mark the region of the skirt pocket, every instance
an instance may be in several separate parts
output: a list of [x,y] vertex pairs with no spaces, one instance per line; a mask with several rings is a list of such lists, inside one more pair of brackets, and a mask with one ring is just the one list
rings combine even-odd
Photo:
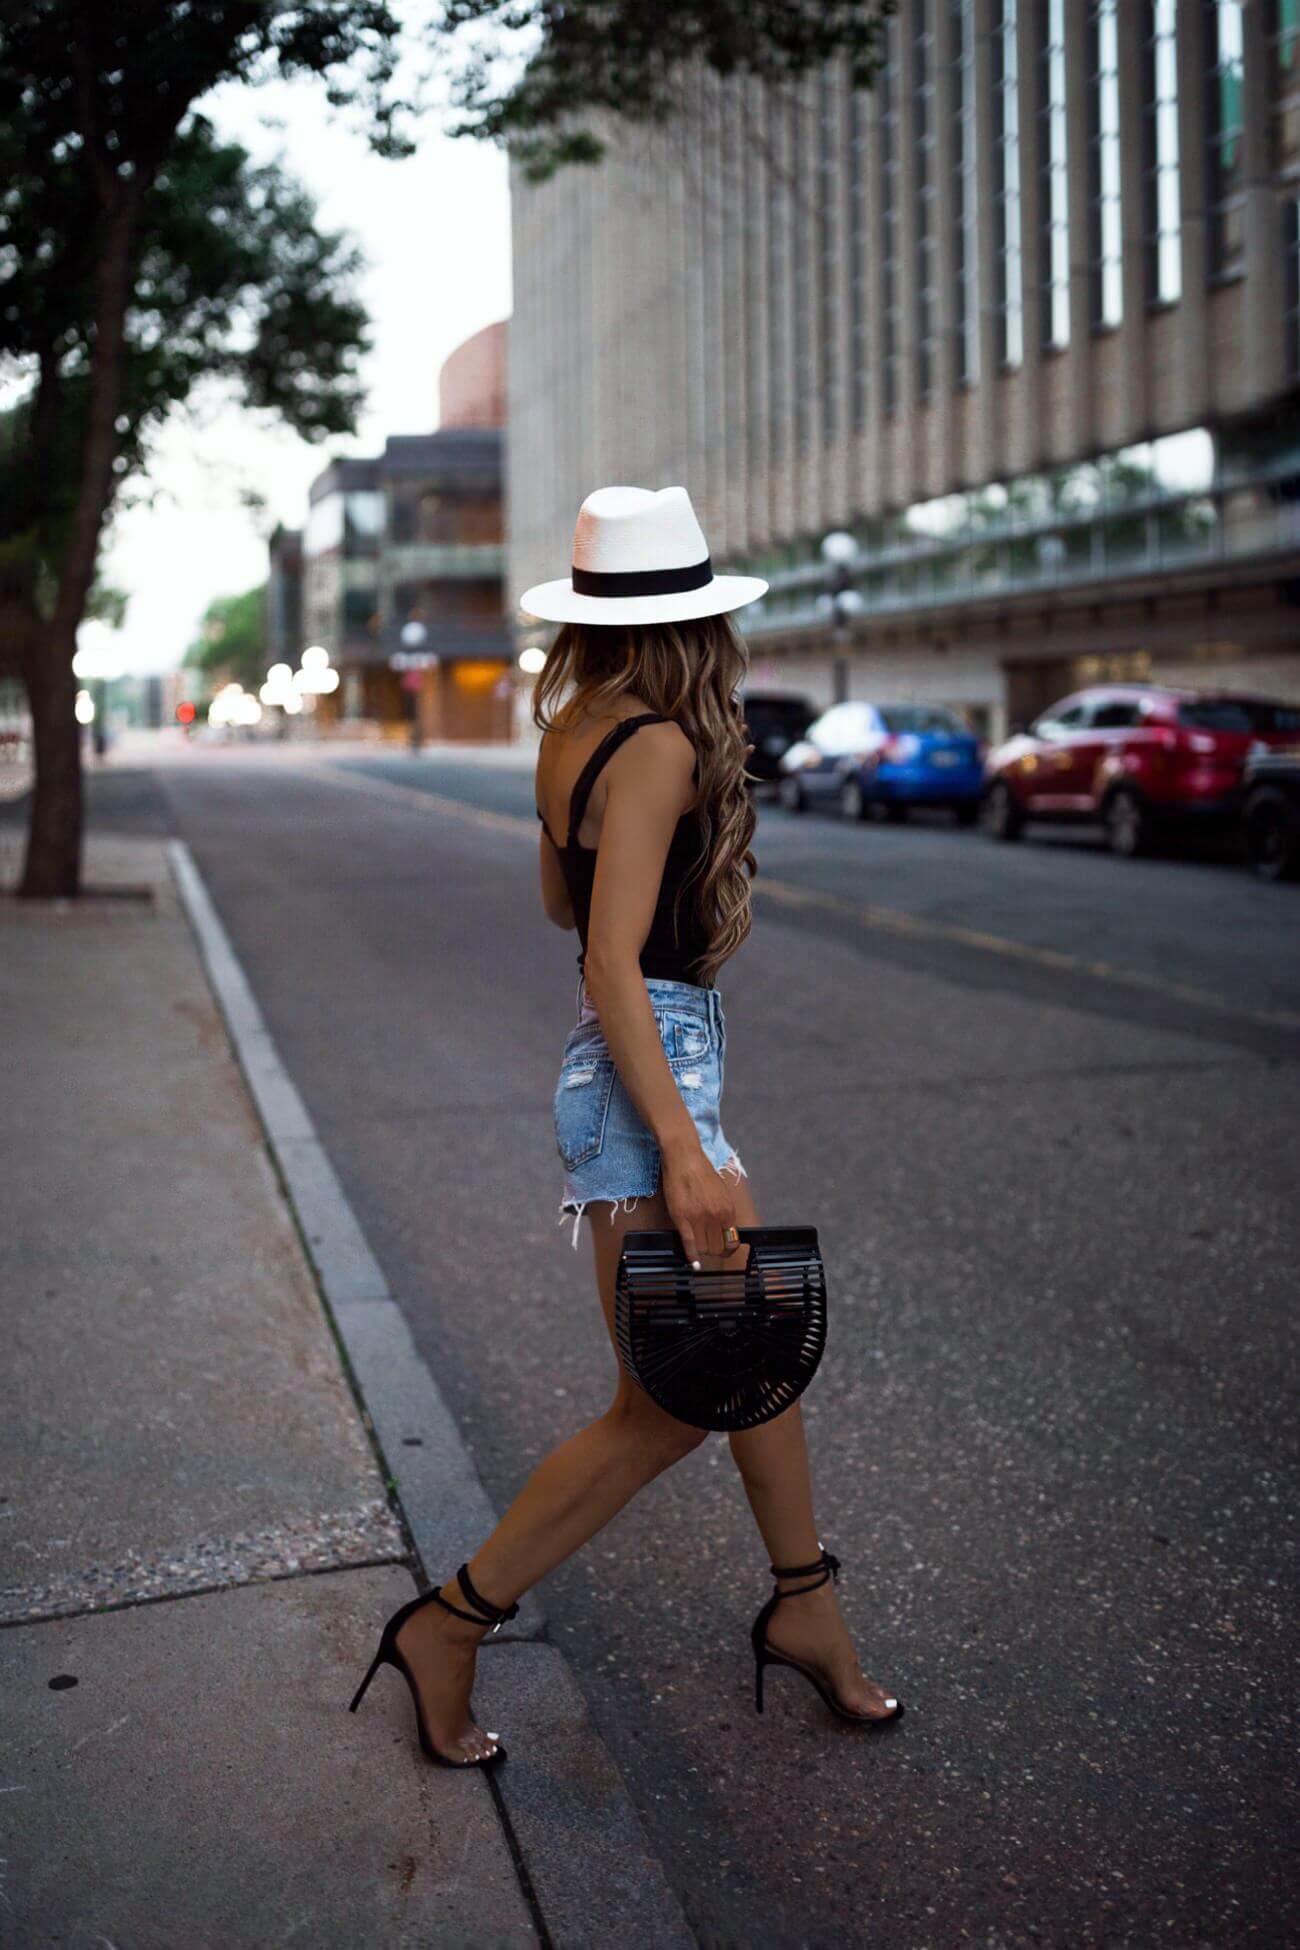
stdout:
[[598,1155],[604,1143],[607,1118],[615,1077],[615,1065],[608,1055],[577,1053],[567,1058],[561,1069],[554,1097],[554,1122],[557,1150],[566,1168],[572,1171]]

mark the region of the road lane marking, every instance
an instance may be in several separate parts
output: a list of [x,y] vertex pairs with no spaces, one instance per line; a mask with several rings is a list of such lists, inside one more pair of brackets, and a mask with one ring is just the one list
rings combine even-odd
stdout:
[[1061,951],[1054,950],[946,922],[936,921],[759,876],[753,882],[754,890],[785,906],[817,908],[856,921],[864,927],[908,937],[953,943],[1058,972],[1078,974],[1273,1027],[1300,1031],[1300,1012],[1251,1009],[1219,993]]
[[[861,927],[907,938],[947,942],[1059,973],[1089,976],[1096,980],[1273,1028],[1300,1031],[1300,1012],[1244,1007],[1229,996],[1100,961],[1027,943],[949,922],[932,920],[759,874],[752,883],[754,893],[783,906],[818,910],[857,922]],[[414,804],[487,828],[530,838],[540,833],[540,823],[521,815],[490,811],[443,795],[332,765],[300,774],[318,778],[326,774],[331,782],[409,806]]]

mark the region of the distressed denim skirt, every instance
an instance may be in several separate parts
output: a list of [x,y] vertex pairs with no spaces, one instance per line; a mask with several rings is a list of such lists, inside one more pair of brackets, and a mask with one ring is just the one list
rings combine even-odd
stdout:
[[[660,1186],[661,1156],[655,1137],[642,1119],[618,1075],[595,1010],[580,983],[578,1020],[566,1040],[554,1100],[555,1137],[565,1174],[557,1224],[574,1215],[573,1244],[576,1249],[581,1215],[588,1203],[609,1202],[611,1223],[619,1205],[630,1211],[639,1199],[655,1195]],[[646,985],[669,1066],[696,1127],[706,1156],[717,1169],[738,1177],[747,1175],[719,1123],[727,1035],[719,990],[667,979],[646,978]]]

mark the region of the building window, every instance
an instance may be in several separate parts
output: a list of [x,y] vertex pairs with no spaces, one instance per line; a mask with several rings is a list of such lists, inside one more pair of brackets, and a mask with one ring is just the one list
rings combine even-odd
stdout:
[[[780,160],[773,170],[768,218],[768,399],[771,459],[778,462],[784,457],[788,395],[789,311],[791,297],[788,254],[791,198]],[[773,130],[776,146],[780,146],[780,126]]]
[[838,183],[838,95],[836,71],[828,66],[821,71],[817,200],[819,231],[819,324],[821,364],[822,439],[827,446],[835,442],[840,430],[840,384],[838,322],[836,308],[838,238],[835,217]]
[[1175,303],[1182,295],[1181,219],[1178,116],[1179,108],[1176,24],[1177,0],[1155,0],[1145,8],[1143,59],[1145,242],[1147,300],[1151,304]]
[[1273,0],[1271,24],[1271,46],[1274,105],[1274,169],[1277,174],[1290,181],[1300,178],[1300,0]]
[[973,0],[950,0],[952,98],[955,121],[953,214],[954,315],[956,342],[955,374],[958,384],[969,385],[977,381],[979,349],[976,126]]
[[868,126],[867,95],[856,89],[850,94],[849,168],[850,174],[849,247],[849,286],[852,381],[852,418],[855,431],[861,432],[867,424],[869,395],[867,266],[868,262],[867,224],[869,215],[867,150]]
[[921,401],[930,398],[934,376],[937,244],[935,217],[935,149],[936,143],[935,110],[934,40],[928,29],[928,9],[919,7],[913,39],[914,69],[912,92],[914,167],[914,230],[916,249],[916,312],[917,396]]
[[1041,250],[1042,331],[1045,345],[1058,348],[1068,345],[1070,336],[1069,243],[1064,0],[1046,0],[1039,58],[1040,76]]
[[1300,202],[1288,201],[1282,204],[1283,243],[1285,270],[1285,342],[1288,377],[1294,381],[1300,378]]
[[1120,324],[1123,312],[1122,238],[1117,0],[1093,0],[1088,13],[1089,198],[1090,220],[1091,312],[1094,327],[1111,327]]
[[878,75],[881,155],[881,203],[882,247],[880,277],[882,304],[883,402],[886,413],[893,413],[897,408],[901,333],[899,307],[900,159],[898,33],[896,20],[888,23],[886,54]]
[[814,228],[804,215],[805,199],[801,192],[808,183],[807,137],[809,120],[802,95],[791,106],[792,145],[791,174],[796,187],[795,216],[790,242],[793,265],[795,428],[798,453],[807,453],[810,444],[816,393],[813,366],[813,311],[817,295],[817,266],[811,261],[818,239]]
[[1242,111],[1243,63],[1243,11],[1241,0],[1203,0],[1207,16],[1206,31],[1208,97],[1207,103],[1208,227],[1210,275],[1223,279],[1240,273],[1244,263],[1244,177]]
[[993,83],[997,290],[1001,360],[1005,367],[1019,366],[1023,358],[1023,287],[1021,239],[1021,170],[1017,30],[1018,0],[996,0],[993,40]]
[[[772,302],[770,292],[765,313],[760,304],[764,212],[769,208],[769,172],[756,165],[742,168],[741,180],[745,209],[745,248],[743,260],[745,319],[745,347],[747,378],[747,417],[752,453],[756,460],[765,453],[763,408],[764,394],[764,335],[760,325],[766,321],[769,333]],[[745,103],[741,116],[747,115],[748,107]]]

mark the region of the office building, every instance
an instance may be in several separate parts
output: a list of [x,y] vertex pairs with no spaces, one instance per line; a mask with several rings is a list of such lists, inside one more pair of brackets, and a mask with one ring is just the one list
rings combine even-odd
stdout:
[[[689,486],[719,562],[769,577],[770,595],[739,619],[751,646],[751,680],[803,690],[821,704],[846,695],[953,703],[993,735],[1085,680],[1124,675],[1300,694],[1300,8],[1223,0],[901,0],[874,87],[855,91],[837,64],[784,89],[695,75],[671,127],[615,132],[604,164],[513,187],[515,291],[510,379],[509,592],[560,572],[581,498],[599,482]],[[850,563],[838,571],[821,546],[831,532],[853,537]]]
[[443,424],[431,434],[389,436],[380,456],[336,459],[313,481],[302,543],[302,634],[304,642],[323,645],[342,677],[339,690],[318,708],[345,727],[375,726],[394,736],[498,741],[511,736],[513,646],[503,615],[502,493],[505,327],[494,325],[456,350],[439,377]]

